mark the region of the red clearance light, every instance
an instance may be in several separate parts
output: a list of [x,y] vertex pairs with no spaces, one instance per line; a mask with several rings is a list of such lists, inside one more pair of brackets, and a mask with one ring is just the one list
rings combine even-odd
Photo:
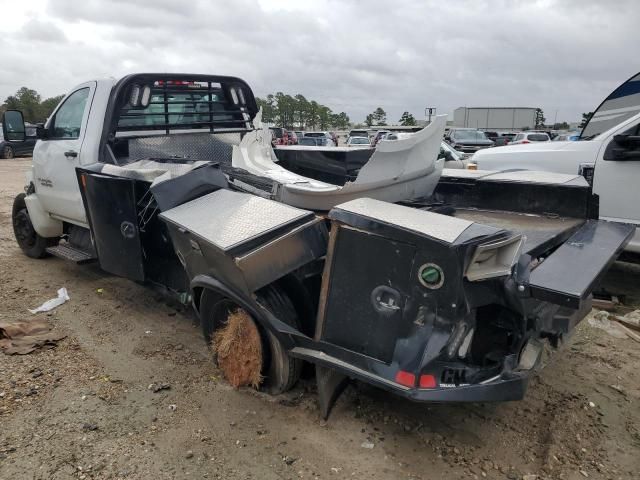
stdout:
[[434,375],[428,374],[424,374],[420,376],[419,384],[420,388],[425,389],[427,389],[436,388],[437,386],[436,380]]
[[416,378],[414,374],[401,370],[397,372],[395,378],[395,382],[407,387],[414,387]]

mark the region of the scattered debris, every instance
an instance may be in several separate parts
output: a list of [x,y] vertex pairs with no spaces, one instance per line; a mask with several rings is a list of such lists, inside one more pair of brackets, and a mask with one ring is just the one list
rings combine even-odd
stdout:
[[70,299],[67,292],[66,288],[62,287],[57,292],[58,296],[45,302],[41,305],[35,309],[29,309],[29,313],[35,314],[41,312],[47,312],[63,304]]
[[626,397],[627,395],[626,391],[624,390],[622,386],[618,385],[609,385],[610,388],[616,391],[622,395]]
[[173,404],[170,404],[168,407],[168,409],[172,411],[176,411],[177,409],[177,405]]
[[192,453],[194,452],[190,450],[186,452],[185,457],[185,458],[189,459],[193,458],[194,454]]
[[155,393],[159,392],[163,390],[167,390],[171,389],[171,388],[170,384],[166,383],[161,383],[155,384],[157,383],[153,383],[148,386],[148,390],[152,390]]
[[366,441],[361,444],[362,449],[363,448],[368,449],[372,449],[375,447],[374,443],[367,441]]
[[297,458],[292,457],[285,455],[282,458],[282,459],[285,464],[290,466],[291,465],[297,461]]
[[605,331],[610,335],[616,338],[626,338],[627,334],[621,330],[619,323],[611,321],[609,312],[604,311],[598,311],[588,317],[588,324],[594,327],[601,329]]
[[618,326],[626,335],[628,337],[635,341],[640,343],[640,335],[636,333],[622,323],[618,323]]
[[98,426],[97,424],[89,423],[84,423],[82,427],[82,430],[87,431],[94,431],[98,430]]
[[9,355],[14,354],[23,355],[28,354],[40,348],[53,348],[58,341],[66,337],[65,334],[52,332],[49,323],[45,318],[11,322],[3,321],[0,322],[0,350]]
[[635,310],[629,313],[628,313],[622,317],[616,317],[617,321],[634,330],[640,331],[640,310]]

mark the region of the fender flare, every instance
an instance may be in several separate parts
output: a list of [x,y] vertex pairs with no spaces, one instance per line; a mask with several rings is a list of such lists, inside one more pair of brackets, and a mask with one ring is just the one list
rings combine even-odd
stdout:
[[37,193],[30,193],[25,198],[25,202],[30,219],[34,229],[40,237],[51,238],[60,237],[63,233],[63,222],[59,220],[52,218],[44,208],[37,195]]
[[208,289],[230,299],[249,312],[252,316],[263,328],[267,329],[280,341],[282,345],[287,351],[295,347],[295,343],[291,335],[298,336],[302,334],[290,326],[276,318],[273,314],[260,305],[253,297],[236,291],[211,276],[202,274],[195,276],[192,280],[190,285],[192,293],[192,301],[194,309],[200,318],[199,304],[203,289]]

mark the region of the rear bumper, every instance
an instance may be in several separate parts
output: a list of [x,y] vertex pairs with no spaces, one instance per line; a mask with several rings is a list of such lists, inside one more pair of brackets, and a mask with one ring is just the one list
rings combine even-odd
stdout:
[[348,377],[362,381],[416,402],[497,402],[521,400],[525,395],[530,375],[534,370],[504,372],[496,377],[481,383],[447,387],[440,387],[427,389],[406,387],[390,380],[321,352],[305,348],[297,347],[288,352],[293,356],[336,370]]

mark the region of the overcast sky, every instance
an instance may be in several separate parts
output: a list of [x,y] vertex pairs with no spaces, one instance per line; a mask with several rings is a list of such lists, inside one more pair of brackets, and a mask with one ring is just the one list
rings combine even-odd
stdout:
[[352,121],[360,121],[377,106],[382,106],[394,122],[405,109],[423,119],[425,106],[436,106],[439,113],[451,113],[457,106],[530,106],[543,108],[548,121],[578,120],[581,112],[593,110],[609,92],[640,69],[637,48],[640,43],[640,1],[557,0],[433,1],[261,0],[0,0],[0,66],[0,101],[23,85],[36,89],[45,97],[67,92],[73,85],[90,79],[144,71],[166,71],[235,75],[247,80],[259,97],[277,91],[304,95],[350,115]]

